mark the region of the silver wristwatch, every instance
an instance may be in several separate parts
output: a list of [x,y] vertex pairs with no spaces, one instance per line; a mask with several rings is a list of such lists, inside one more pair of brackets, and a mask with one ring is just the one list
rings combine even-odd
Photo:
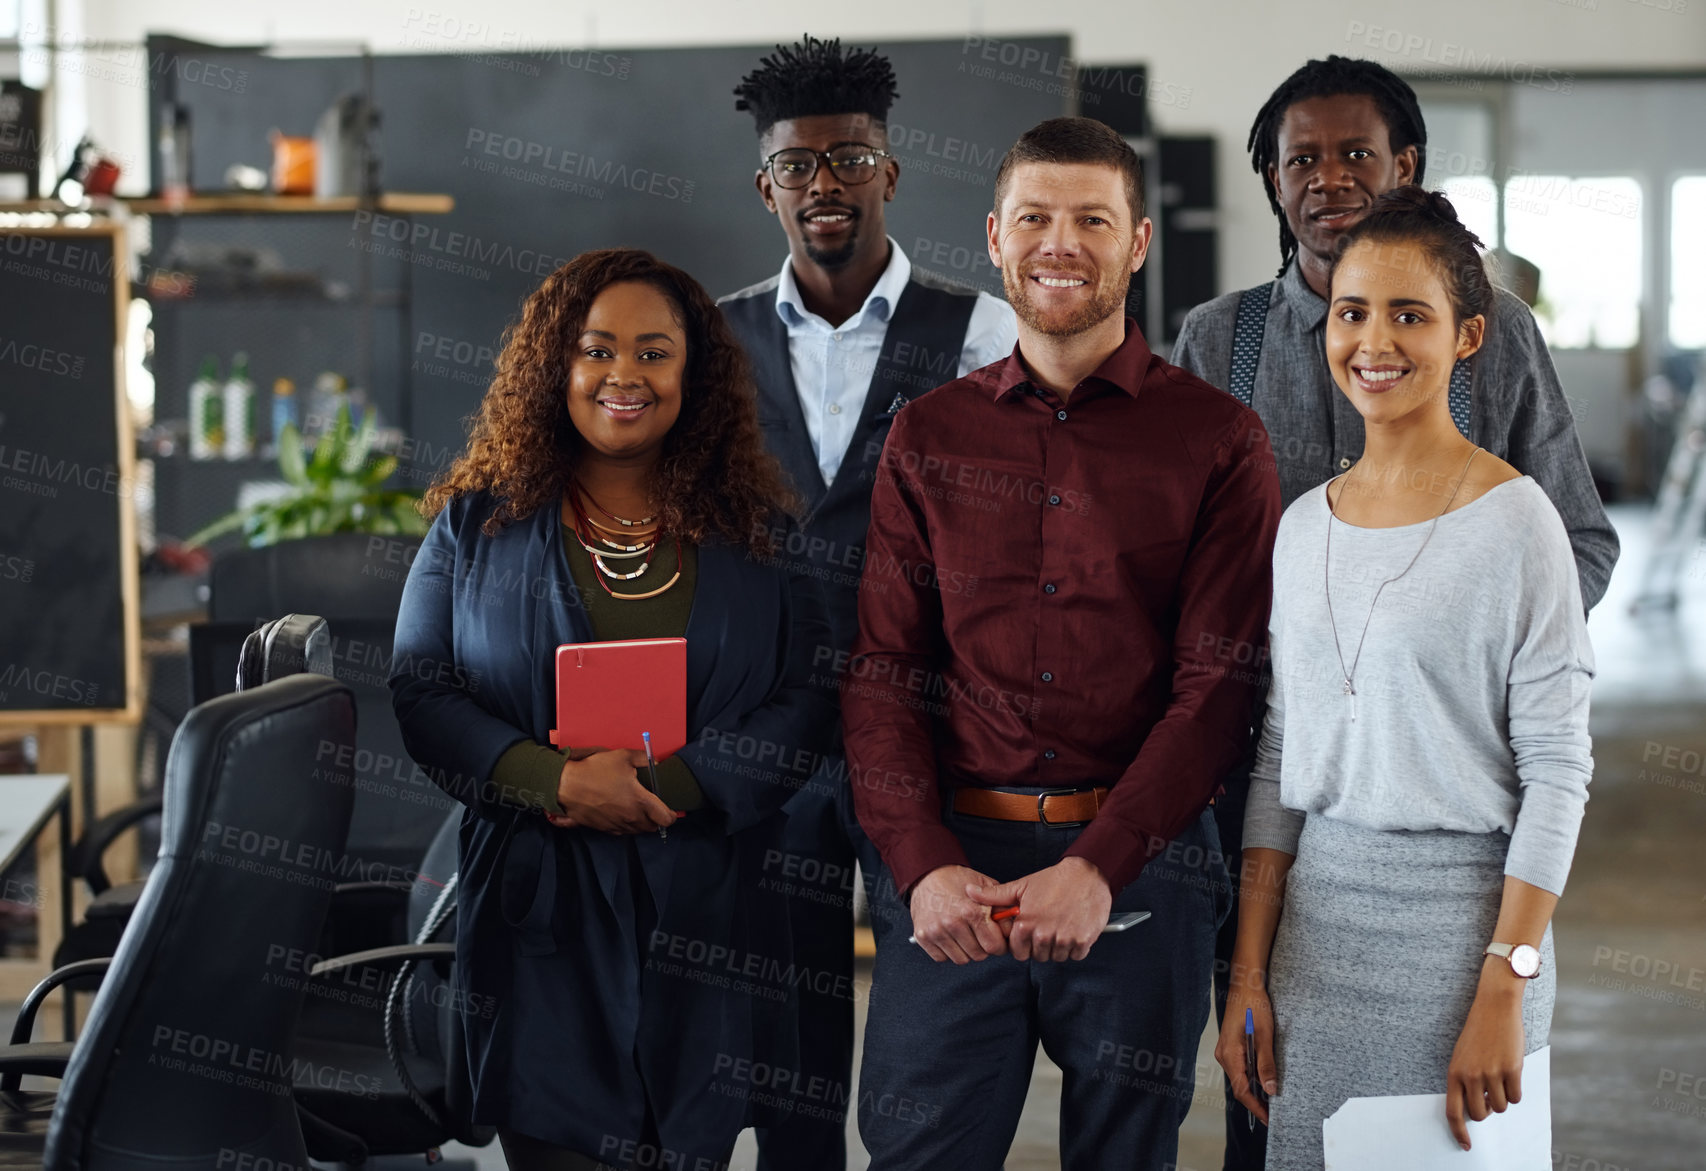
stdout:
[[1533,979],[1539,975],[1541,967],[1541,955],[1537,948],[1527,944],[1495,943],[1488,944],[1483,954],[1495,956],[1506,959],[1514,975],[1526,979]]

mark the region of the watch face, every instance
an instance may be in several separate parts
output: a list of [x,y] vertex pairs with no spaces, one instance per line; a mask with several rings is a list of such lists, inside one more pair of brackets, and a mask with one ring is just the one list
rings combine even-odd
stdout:
[[1526,978],[1533,978],[1539,974],[1541,963],[1540,952],[1532,946],[1524,944],[1515,947],[1510,954],[1509,962],[1516,975]]

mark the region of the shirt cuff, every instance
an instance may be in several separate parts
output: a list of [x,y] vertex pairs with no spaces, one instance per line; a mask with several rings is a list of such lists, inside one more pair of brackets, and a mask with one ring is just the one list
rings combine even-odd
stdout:
[[1110,821],[1092,821],[1065,852],[1064,857],[1080,857],[1096,866],[1108,884],[1111,893],[1116,896],[1140,874],[1149,860],[1167,846],[1167,841],[1149,833],[1132,833]]
[[502,803],[553,813],[563,813],[557,797],[561,774],[568,755],[529,740],[523,740],[514,744],[503,753],[493,770],[492,779],[499,792]]
[[957,838],[945,825],[935,824],[912,829],[893,849],[884,853],[884,861],[892,874],[897,892],[903,900],[909,897],[912,889],[920,880],[936,869],[950,865],[968,866],[968,860]]
[[672,755],[656,765],[658,795],[669,809],[679,812],[689,812],[703,808],[705,804],[703,791],[689,765],[678,755]]

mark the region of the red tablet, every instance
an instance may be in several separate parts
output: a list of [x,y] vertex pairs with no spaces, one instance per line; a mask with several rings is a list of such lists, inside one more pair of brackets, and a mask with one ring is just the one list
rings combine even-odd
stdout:
[[551,743],[560,748],[599,746],[610,749],[644,749],[641,732],[650,732],[654,757],[661,761],[686,745],[686,641],[683,637],[560,645],[556,657],[556,728],[551,734]]

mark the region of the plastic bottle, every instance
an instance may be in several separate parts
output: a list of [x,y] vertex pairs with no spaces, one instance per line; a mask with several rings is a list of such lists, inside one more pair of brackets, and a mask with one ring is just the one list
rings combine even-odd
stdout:
[[254,388],[248,374],[246,353],[240,352],[234,355],[231,377],[226,381],[223,390],[224,422],[223,455],[228,459],[241,459],[253,456],[255,444],[255,417]]
[[304,418],[306,436],[315,438],[333,431],[336,427],[339,407],[347,403],[347,383],[342,375],[326,370],[317,376],[309,397]]
[[272,447],[276,451],[286,425],[295,425],[300,432],[301,425],[298,413],[298,402],[293,381],[289,378],[281,377],[274,381],[272,393],[271,427]]
[[205,358],[199,375],[189,387],[189,454],[191,459],[202,460],[217,458],[222,454],[224,441],[223,420],[223,403],[218,378],[218,363],[216,357],[210,355]]

